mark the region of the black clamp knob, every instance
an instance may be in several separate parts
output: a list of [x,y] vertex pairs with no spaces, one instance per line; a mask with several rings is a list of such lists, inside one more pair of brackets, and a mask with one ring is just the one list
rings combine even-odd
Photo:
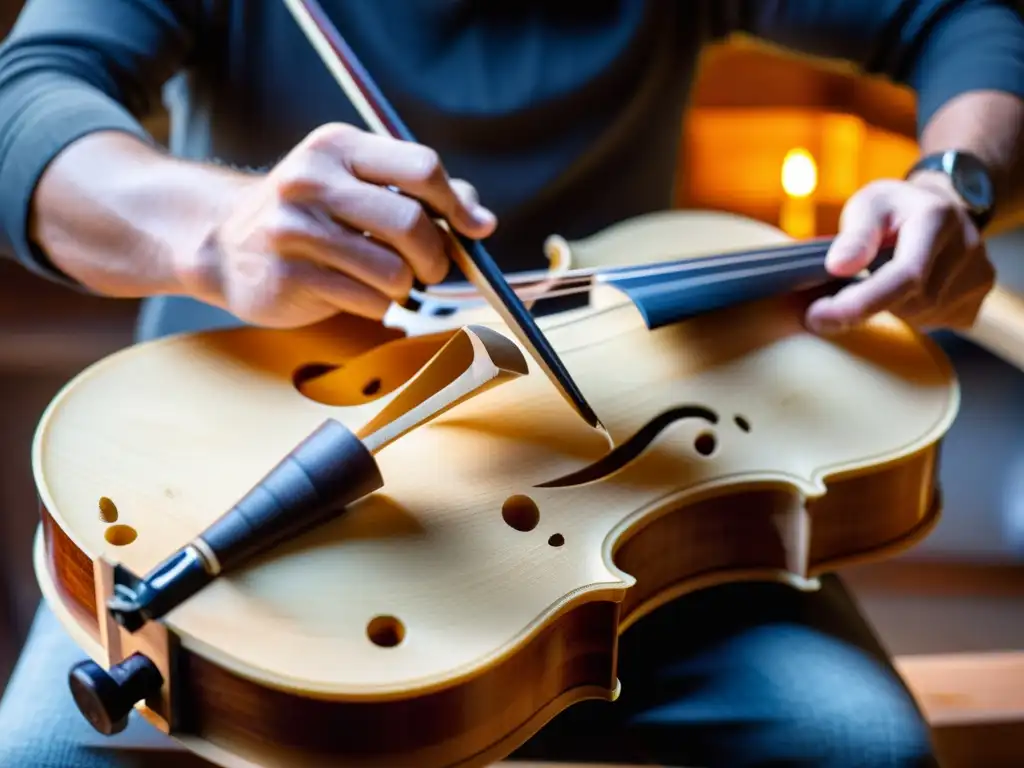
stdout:
[[127,727],[129,716],[135,704],[159,693],[164,681],[162,675],[156,666],[142,654],[137,653],[106,670],[92,660],[81,662],[69,671],[69,684],[73,698],[80,712],[99,733],[109,736],[119,733]]

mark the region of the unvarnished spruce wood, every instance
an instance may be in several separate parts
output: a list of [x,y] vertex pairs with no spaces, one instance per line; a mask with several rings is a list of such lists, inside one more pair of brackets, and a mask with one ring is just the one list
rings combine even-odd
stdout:
[[[631,462],[596,482],[568,487],[538,487],[593,463],[609,452],[608,438],[586,427],[537,369],[466,400],[378,452],[385,489],[353,505],[346,515],[279,548],[243,571],[219,580],[165,618],[183,671],[173,700],[189,716],[175,737],[218,765],[269,768],[344,762],[349,765],[477,766],[499,761],[565,706],[584,697],[615,698],[617,635],[652,607],[683,592],[735,578],[780,579],[813,590],[815,574],[864,558],[881,557],[911,545],[933,525],[940,508],[935,482],[938,445],[956,414],[959,392],[951,366],[934,344],[887,315],[837,339],[820,339],[803,330],[799,303],[789,298],[759,302],[648,332],[636,310],[611,289],[601,288],[595,307],[541,320],[546,333],[599,415],[614,445],[623,445],[655,417],[685,405],[706,416],[673,421]],[[313,328],[291,331],[239,329],[173,337],[122,351],[87,369],[57,396],[40,423],[32,453],[43,510],[41,582],[51,582],[50,600],[90,656],[102,661],[92,563],[101,556],[142,574],[206,527],[327,416],[359,432],[448,338],[435,323],[401,329],[340,317]],[[780,234],[693,215],[693,237],[680,245],[694,255],[777,242]],[[136,538],[113,537],[97,511],[100,497],[108,497]],[[367,629],[383,616],[401,629],[394,648],[374,645]],[[448,321],[481,324],[509,336],[501,321],[481,308]]]

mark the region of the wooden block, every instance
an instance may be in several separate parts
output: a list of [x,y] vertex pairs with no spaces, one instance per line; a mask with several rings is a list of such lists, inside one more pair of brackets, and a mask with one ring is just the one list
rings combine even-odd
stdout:
[[1001,722],[1024,722],[1024,652],[944,654],[899,657],[895,662],[897,669],[906,681],[933,727]]

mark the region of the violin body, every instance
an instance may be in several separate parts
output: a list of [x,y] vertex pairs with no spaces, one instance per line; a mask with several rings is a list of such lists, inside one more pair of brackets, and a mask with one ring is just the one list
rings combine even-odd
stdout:
[[[35,563],[45,598],[87,655],[107,666],[138,650],[157,658],[166,675],[160,694],[138,706],[145,717],[201,756],[225,768],[295,768],[332,765],[440,768],[487,765],[506,756],[559,712],[584,698],[615,699],[617,637],[649,610],[689,591],[736,579],[771,579],[814,590],[816,574],[856,561],[884,557],[910,546],[927,533],[938,517],[937,450],[957,411],[959,392],[953,369],[935,344],[888,315],[834,340],[815,337],[801,327],[802,303],[792,296],[753,302],[649,331],[636,308],[610,287],[597,286],[593,306],[538,321],[601,419],[607,436],[586,426],[529,359],[530,373],[469,398],[388,445],[376,458],[385,485],[338,516],[218,580],[139,634],[128,636],[104,615],[112,562],[144,573],[233,505],[289,448],[330,417],[355,430],[373,419],[458,328],[471,321],[508,336],[504,322],[484,307],[400,330],[347,317],[295,332],[245,329],[181,335],[128,348],[86,369],[56,397],[39,425],[33,448],[34,472],[43,510]],[[689,214],[690,239],[671,245],[675,257],[781,242],[777,230],[734,217]],[[594,236],[580,248],[580,259],[650,251],[658,233],[638,225]]]

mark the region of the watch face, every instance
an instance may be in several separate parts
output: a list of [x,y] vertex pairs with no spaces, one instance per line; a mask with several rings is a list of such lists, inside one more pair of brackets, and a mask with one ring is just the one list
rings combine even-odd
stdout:
[[950,176],[956,190],[970,206],[976,210],[986,210],[993,206],[994,200],[994,190],[987,170],[979,160],[968,154],[956,152],[949,152],[943,159],[946,171]]

